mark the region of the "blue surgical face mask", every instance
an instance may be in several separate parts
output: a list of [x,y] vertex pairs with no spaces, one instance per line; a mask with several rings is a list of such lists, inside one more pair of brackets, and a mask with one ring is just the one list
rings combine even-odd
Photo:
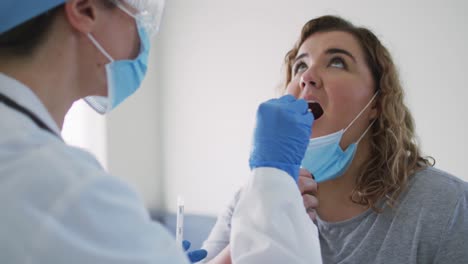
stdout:
[[150,47],[149,37],[145,29],[141,24],[137,18],[136,20],[138,32],[140,39],[140,51],[138,57],[132,60],[114,60],[102,47],[90,33],[88,36],[92,42],[110,61],[110,63],[106,65],[107,83],[107,87],[108,93],[107,97],[99,96],[89,96],[84,99],[94,110],[101,114],[108,113],[136,91],[140,86],[146,74]]
[[375,98],[378,93],[378,91],[364,108],[346,128],[334,133],[320,137],[310,139],[310,141],[303,160],[301,166],[311,172],[315,179],[318,183],[333,179],[343,175],[353,160],[358,144],[373,124],[373,122],[360,137],[357,142],[349,145],[346,150],[342,150],[339,144],[344,134],[361,115],[367,108]]

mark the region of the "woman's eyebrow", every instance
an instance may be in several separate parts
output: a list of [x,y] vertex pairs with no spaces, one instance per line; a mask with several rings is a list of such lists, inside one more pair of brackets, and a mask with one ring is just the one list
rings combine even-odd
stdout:
[[299,60],[303,58],[308,56],[308,54],[307,53],[303,53],[299,55],[294,59],[294,60],[293,64],[297,62]]
[[355,63],[356,61],[356,60],[354,56],[349,52],[343,49],[335,48],[331,48],[327,50],[326,49],[326,54],[334,54],[339,53],[344,54],[350,57]]

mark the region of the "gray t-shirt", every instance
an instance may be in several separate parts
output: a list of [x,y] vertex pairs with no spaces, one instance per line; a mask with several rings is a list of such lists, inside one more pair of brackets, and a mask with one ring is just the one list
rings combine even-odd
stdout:
[[[351,219],[341,222],[329,223],[318,219],[317,224],[319,231],[323,263],[384,263],[388,264],[415,263],[468,263],[468,183],[434,168],[427,168],[414,175],[410,181],[406,190],[399,198],[399,205],[393,209],[386,207],[380,215],[371,209]],[[239,192],[225,211],[219,217],[210,235],[203,246],[208,252],[208,260],[217,255],[223,248],[229,244],[230,220],[239,196]]]

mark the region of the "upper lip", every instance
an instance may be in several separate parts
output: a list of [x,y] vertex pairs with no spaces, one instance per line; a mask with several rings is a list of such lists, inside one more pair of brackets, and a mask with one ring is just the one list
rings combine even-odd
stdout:
[[319,99],[317,97],[313,96],[306,96],[308,97],[304,98],[307,102],[315,102],[321,105],[321,103]]

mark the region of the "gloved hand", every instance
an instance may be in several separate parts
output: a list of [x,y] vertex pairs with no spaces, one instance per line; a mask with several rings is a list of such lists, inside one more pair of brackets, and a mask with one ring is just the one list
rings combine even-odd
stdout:
[[[201,250],[195,250],[187,253],[187,255],[191,263],[195,263],[200,261],[207,257],[207,251],[203,249],[199,249]],[[182,244],[185,251],[187,251],[190,247],[191,243],[189,241],[185,240],[183,240]]]
[[272,99],[261,104],[258,109],[252,149],[249,160],[250,168],[253,169],[259,167],[273,167],[285,171],[297,181],[299,173],[299,168],[309,142],[312,124],[314,119],[312,114],[308,110],[308,106],[306,101],[302,99],[297,100],[293,95],[285,95],[278,99]]

